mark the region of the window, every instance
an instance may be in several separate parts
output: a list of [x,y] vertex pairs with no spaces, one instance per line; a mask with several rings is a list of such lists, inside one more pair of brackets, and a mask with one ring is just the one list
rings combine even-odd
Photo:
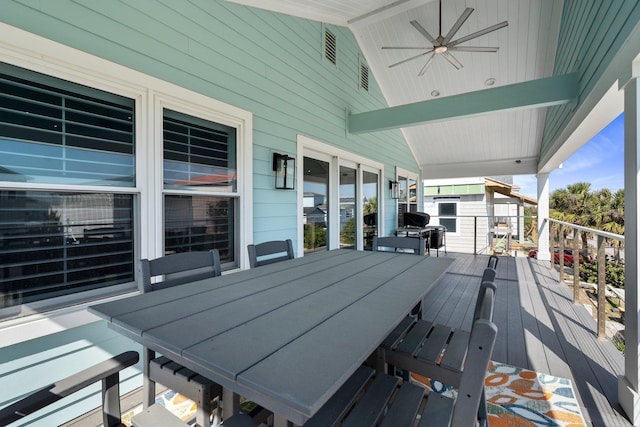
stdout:
[[126,187],[133,187],[135,183],[134,156],[134,100],[51,77],[6,64],[0,64],[0,151],[1,159],[0,180],[13,182]]
[[219,249],[222,263],[236,263],[235,239],[234,234],[236,219],[236,198],[188,194],[195,191],[233,193],[237,192],[236,161],[236,129],[213,122],[164,108],[163,130],[164,138],[163,146],[164,160],[163,173],[165,190],[177,190],[180,194],[166,194],[164,200],[165,220],[164,224],[165,242],[165,254],[185,251]]
[[[134,247],[133,194],[131,189],[135,184],[134,100],[6,64],[0,64],[0,207],[0,317],[7,311],[15,315],[15,310],[2,310],[23,304],[134,281]],[[98,192],[97,187],[114,190]],[[54,184],[55,190],[41,187]]]
[[[29,55],[43,51],[38,38],[31,48],[12,56],[17,65],[0,64],[0,318],[17,317],[94,300],[102,297],[136,289],[136,263],[139,258],[154,258],[164,253],[218,248],[226,270],[243,265],[242,249],[249,241],[251,229],[240,224],[252,224],[248,183],[240,177],[251,174],[252,120],[251,113],[188,90],[65,47],[57,46],[60,52],[47,52],[55,77],[17,66],[37,67]],[[82,71],[93,66],[98,76]],[[82,67],[69,67],[70,58]],[[84,322],[86,317],[78,315],[78,322]],[[0,53],[5,48],[0,41]]]
[[[457,203],[453,202],[440,202],[438,205],[438,213],[439,221],[440,225],[445,226],[447,231],[447,232],[454,233],[457,231]],[[452,218],[446,218],[448,217],[454,217]]]

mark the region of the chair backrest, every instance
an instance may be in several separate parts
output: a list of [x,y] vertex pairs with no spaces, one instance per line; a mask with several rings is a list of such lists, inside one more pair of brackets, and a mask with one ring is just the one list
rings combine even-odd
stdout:
[[478,319],[480,315],[481,306],[482,302],[482,296],[487,286],[491,286],[495,292],[496,288],[495,282],[496,274],[496,269],[498,261],[498,256],[492,255],[489,260],[488,267],[484,269],[483,274],[481,279],[476,302],[474,310],[474,315],[473,319],[474,321]]
[[[168,255],[153,260],[141,259],[140,262],[141,278],[140,285],[140,291],[144,293],[183,284],[189,282],[222,275],[221,274],[221,266],[219,253],[217,249],[207,251],[182,252]],[[151,279],[158,276],[164,276],[164,280],[153,284]]]
[[248,252],[251,269],[252,268],[295,258],[294,257],[293,247],[291,239],[285,240],[269,241],[258,244],[252,244],[248,245]]
[[413,250],[414,254],[423,255],[425,254],[425,239],[421,237],[402,237],[396,236],[382,237],[374,236],[373,241],[373,250],[378,251],[382,248],[393,248],[394,250],[401,249],[409,249]]
[[[476,302],[474,310],[474,315],[473,320],[474,322],[482,317],[483,304],[485,304],[484,299],[486,295],[486,289],[491,288],[495,295],[497,288],[494,281],[495,274],[491,275],[491,271],[496,271],[489,269],[484,270],[488,273],[488,276],[492,276],[494,278],[489,278],[485,280],[484,276],[479,288]],[[489,320],[493,320],[490,317]]]
[[497,334],[497,327],[492,321],[495,302],[495,287],[487,286],[481,296],[482,301],[480,318],[474,322],[472,327],[466,356],[457,397],[454,405],[451,426],[469,426],[476,425],[479,407],[483,399],[485,377],[491,358]]

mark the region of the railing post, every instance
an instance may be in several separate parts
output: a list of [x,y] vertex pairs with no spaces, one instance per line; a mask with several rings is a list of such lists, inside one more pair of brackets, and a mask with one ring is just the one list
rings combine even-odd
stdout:
[[598,234],[597,241],[597,255],[598,271],[597,275],[598,277],[597,300],[597,316],[598,338],[601,339],[606,339],[606,267],[605,244],[605,238]]
[[547,220],[547,222],[549,230],[549,246],[551,254],[550,259],[550,270],[553,271],[555,267],[554,262],[553,250],[554,246],[553,237],[553,230],[551,229],[553,224],[551,221]]
[[[558,228],[559,252],[558,250],[559,262],[559,279],[560,285],[564,283],[565,274],[564,267],[564,226],[561,224],[559,224]],[[552,248],[551,259],[552,257],[552,263],[555,258],[555,250],[556,249]]]
[[580,248],[579,235],[579,231],[577,228],[573,228],[573,273],[574,277],[573,284],[573,303],[577,305],[579,301],[580,289],[580,264],[579,260],[581,259],[579,253]]
[[477,255],[477,216],[474,216],[474,255]]

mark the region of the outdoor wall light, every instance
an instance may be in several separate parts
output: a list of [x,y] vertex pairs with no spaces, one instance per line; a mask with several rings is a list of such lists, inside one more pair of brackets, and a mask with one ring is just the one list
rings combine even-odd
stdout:
[[389,184],[390,195],[392,199],[399,199],[399,185],[397,181],[391,181],[390,179]]
[[273,170],[275,173],[275,189],[285,189],[292,190],[294,189],[295,175],[295,158],[285,154],[273,153]]

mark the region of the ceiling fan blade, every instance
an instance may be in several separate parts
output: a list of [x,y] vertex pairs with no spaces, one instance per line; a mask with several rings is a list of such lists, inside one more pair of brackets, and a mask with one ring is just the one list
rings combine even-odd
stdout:
[[452,47],[449,47],[448,50],[460,51],[469,52],[491,52],[495,53],[500,49],[497,47],[487,47],[467,46],[456,46]]
[[427,61],[420,71],[419,70],[418,76],[423,76],[436,56],[435,51],[430,58]]
[[433,48],[431,47],[419,47],[399,46],[382,46],[381,49],[386,50],[394,49],[407,50],[433,50]]
[[474,10],[473,8],[466,8],[462,15],[458,19],[454,25],[447,34],[441,44],[446,45],[451,39],[459,30],[469,17]]
[[434,45],[440,45],[430,33],[415,20],[413,20],[409,23],[428,40]]
[[496,24],[492,26],[476,32],[453,41],[448,44],[448,47],[456,46],[456,45],[484,35],[502,28],[508,26],[508,21],[503,21],[503,22]]
[[442,53],[442,56],[449,62],[457,69],[459,70],[459,69],[463,68],[463,66],[449,51]]
[[392,68],[399,65],[418,58],[427,54],[430,52],[432,52],[432,50],[428,50],[430,51],[424,52],[419,54],[403,60],[399,62],[389,65],[388,69],[389,68]]

